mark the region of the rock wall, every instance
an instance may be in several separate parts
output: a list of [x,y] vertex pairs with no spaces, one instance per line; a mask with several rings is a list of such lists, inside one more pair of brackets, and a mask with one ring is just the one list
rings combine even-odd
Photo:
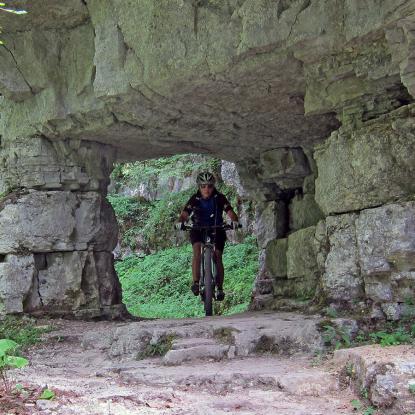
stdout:
[[[261,258],[261,270],[257,280],[253,307],[317,309],[323,305],[356,313],[366,313],[373,318],[395,320],[405,317],[415,316],[415,228],[413,174],[414,164],[412,160],[415,144],[414,114],[415,105],[411,104],[374,119],[362,123],[358,128],[347,126],[336,131],[323,143],[315,147],[315,195],[306,192],[312,190],[310,175],[305,178],[302,187],[296,189],[296,194],[287,202],[287,193],[283,192],[272,201],[266,201],[259,205],[257,212],[257,236],[263,251]],[[276,173],[266,172],[266,176],[281,177]],[[281,164],[275,161],[274,166]]]
[[[55,293],[48,297],[74,308],[85,301],[79,292],[87,292],[86,298],[109,307],[119,302],[117,284],[110,261],[92,261],[91,256],[109,252],[111,246],[104,235],[113,218],[103,199],[110,162],[107,150],[119,161],[138,160],[180,153],[204,153],[235,162],[246,197],[256,201],[256,230],[261,248],[261,268],[253,298],[253,307],[306,308],[328,305],[395,319],[409,312],[414,295],[412,262],[412,209],[414,165],[413,159],[415,72],[415,0],[254,0],[207,1],[173,0],[152,0],[125,2],[117,0],[55,0],[37,1],[15,0],[14,5],[30,10],[25,16],[0,16],[5,46],[0,47],[0,191],[18,190],[0,206],[2,275],[3,301],[9,310],[30,309],[35,302],[25,294],[31,275],[45,274],[43,255],[58,255],[48,262],[65,277],[54,272],[45,280],[80,281],[65,273],[65,263],[75,260],[74,270],[103,266],[108,277],[90,277],[114,294],[104,297],[89,282],[67,301]],[[4,281],[20,281],[12,291]],[[17,277],[11,276],[12,269],[21,269]]]
[[116,220],[112,209],[105,197],[115,153],[114,149],[107,145],[77,140],[51,141],[43,136],[3,142],[0,155],[0,313],[28,312],[87,318],[106,316],[111,317],[119,316],[126,311],[121,303],[121,289],[113,267],[112,251],[117,241],[118,231]]

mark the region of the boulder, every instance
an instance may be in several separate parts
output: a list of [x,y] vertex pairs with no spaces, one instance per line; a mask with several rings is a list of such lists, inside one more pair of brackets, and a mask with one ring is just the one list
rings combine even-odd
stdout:
[[16,201],[10,198],[4,202],[4,206],[0,213],[0,253],[6,254],[16,252],[22,249],[41,252],[84,250],[90,247],[100,250],[110,251],[116,246],[118,231],[114,213],[112,208],[103,196],[95,192],[76,193],[68,191],[32,191],[23,194]]
[[315,244],[314,240],[316,227],[311,225],[310,227],[296,231],[288,236],[287,263],[287,278],[294,281],[292,283],[296,288],[292,291],[297,291],[296,293],[298,297],[309,297],[314,295],[316,289],[319,276],[319,270],[317,265]]
[[364,292],[363,285],[363,280],[360,272],[355,223],[357,216],[356,214],[347,214],[336,216],[330,216],[326,218],[326,229],[329,247],[329,251],[325,259],[324,267],[324,271],[321,278],[323,290],[329,301],[340,301],[349,302],[353,300],[357,300],[362,297]]
[[33,188],[47,190],[80,190],[84,191],[91,190],[99,190],[105,193],[109,182],[109,176],[115,156],[115,151],[111,146],[90,142],[81,142],[81,140],[50,140],[44,137],[33,137],[29,139],[16,139],[12,141],[7,140],[0,150],[0,193],[17,188]]
[[290,201],[289,208],[289,229],[293,231],[297,230],[311,226],[316,225],[318,221],[324,217],[323,213],[318,205],[315,201],[313,194],[305,194],[303,195],[297,195]]
[[255,221],[254,231],[258,241],[258,244],[261,248],[265,248],[268,242],[274,239],[285,236],[287,229],[287,207],[283,201],[271,201],[269,202],[258,203],[256,206]]
[[366,123],[360,128],[356,130],[340,130],[333,133],[327,141],[316,149],[315,156],[318,168],[318,176],[315,183],[316,187],[316,200],[326,215],[364,209],[395,201],[401,198],[411,198],[415,191],[415,154],[413,150],[415,143],[415,136],[413,132],[415,125],[413,115],[415,109],[411,106],[396,111],[390,115]]
[[34,284],[34,279],[36,275],[36,271],[34,258],[32,254],[26,255],[14,255],[10,254],[5,256],[0,256],[0,314],[7,313],[15,313],[24,311],[24,303],[29,294],[30,291]]
[[301,148],[278,148],[261,153],[260,160],[262,170],[260,177],[266,182],[274,182],[282,189],[288,189],[301,187],[305,176],[309,175],[310,169],[307,158]]
[[275,278],[285,278],[287,275],[287,254],[288,238],[283,238],[281,239],[276,239],[269,241],[266,247],[265,252],[265,266],[267,271],[269,275]]

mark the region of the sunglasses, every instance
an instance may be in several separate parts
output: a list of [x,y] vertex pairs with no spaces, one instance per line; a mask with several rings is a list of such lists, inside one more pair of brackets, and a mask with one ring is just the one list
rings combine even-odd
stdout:
[[215,186],[212,184],[202,184],[201,183],[200,188],[212,188]]

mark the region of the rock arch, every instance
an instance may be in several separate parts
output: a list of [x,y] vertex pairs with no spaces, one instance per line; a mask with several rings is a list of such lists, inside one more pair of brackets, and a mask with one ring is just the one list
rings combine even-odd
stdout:
[[207,0],[197,6],[188,0],[128,2],[109,0],[20,2],[14,2],[30,11],[26,16],[0,16],[5,46],[0,48],[0,195],[0,312],[45,310],[86,316],[114,315],[122,312],[120,287],[111,265],[115,219],[104,197],[113,161],[136,160],[182,152],[210,153],[235,162],[244,191],[258,202],[258,235],[262,250],[262,267],[256,286],[253,307],[301,307],[301,300],[317,295],[322,303],[368,310],[375,316],[399,319],[413,296],[413,210],[414,86],[413,43],[415,3],[410,0],[362,1],[356,0],[259,1],[241,0],[222,2]]

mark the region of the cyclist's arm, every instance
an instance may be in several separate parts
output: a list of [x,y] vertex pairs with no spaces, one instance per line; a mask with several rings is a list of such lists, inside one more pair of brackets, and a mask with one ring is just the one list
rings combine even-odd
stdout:
[[180,213],[178,221],[181,222],[187,222],[194,208],[194,196],[192,196],[188,201]]
[[238,221],[238,217],[236,214],[227,198],[223,195],[223,202],[224,210],[227,215],[231,220],[231,221],[236,222]]
[[236,214],[233,210],[234,209],[230,209],[226,212],[228,216],[231,220],[231,221],[236,222],[239,220],[237,215]]
[[183,223],[188,221],[190,215],[189,214],[187,211],[182,211],[179,216],[178,222],[183,222]]

